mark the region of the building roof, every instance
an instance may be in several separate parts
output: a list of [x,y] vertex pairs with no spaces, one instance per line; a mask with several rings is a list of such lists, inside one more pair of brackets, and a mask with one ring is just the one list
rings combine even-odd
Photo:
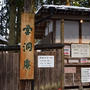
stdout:
[[90,11],[90,8],[83,7],[73,6],[60,5],[43,5],[44,8],[55,7],[57,9],[67,9],[65,10],[72,9],[79,10]]
[[45,5],[41,6],[37,11],[36,13],[36,17],[35,21],[36,19],[36,24],[35,37],[38,38],[42,38],[44,35],[46,24],[48,19],[49,21],[50,19],[53,20],[60,20],[62,17],[66,20],[73,20],[78,21],[82,19],[86,21],[90,21],[90,8],[83,7],[73,6],[58,5]]
[[36,12],[36,15],[42,8],[46,9],[53,8],[61,10],[72,10],[83,11],[90,12],[90,8],[83,7],[73,6],[60,5],[44,5],[40,7]]
[[90,8],[83,7],[73,6],[59,5],[44,5],[40,7],[36,12],[36,17],[39,13],[39,15],[45,13],[43,14],[48,14],[52,13],[57,14],[64,14],[68,15],[66,14],[75,15],[89,15],[90,17]]

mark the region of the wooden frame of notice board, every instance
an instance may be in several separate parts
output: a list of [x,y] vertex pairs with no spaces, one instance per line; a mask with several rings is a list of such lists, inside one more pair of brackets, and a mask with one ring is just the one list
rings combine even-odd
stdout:
[[[64,49],[64,58],[65,58],[65,64],[67,64],[68,63],[69,64],[69,59],[71,61],[71,60],[74,60],[71,62],[72,65],[74,63],[74,64],[80,64],[80,63],[83,63],[84,64],[85,62],[84,62],[84,59],[87,63],[90,63],[90,45],[89,44],[77,44],[77,43],[74,43],[74,44],[65,44],[65,46],[64,47],[66,48]],[[81,54],[86,54],[87,55],[81,56]],[[81,51],[81,53],[78,54],[78,51]],[[73,52],[75,53],[75,56],[74,56]],[[80,55],[80,56],[77,56],[77,54]],[[83,51],[85,51],[86,50],[86,52],[85,53]],[[78,46],[81,48],[78,48]],[[86,46],[84,47],[84,46]],[[73,48],[74,47],[74,49]],[[89,60],[87,61],[87,60]],[[73,46],[73,47],[72,46]],[[74,46],[75,46],[75,47]],[[86,47],[86,48],[85,48]],[[89,49],[88,49],[89,48]],[[73,49],[73,50],[72,50]],[[74,51],[75,50],[75,51]],[[75,61],[76,60],[76,61]],[[74,61],[75,61],[75,62]],[[81,62],[82,61],[82,62]]]
[[[82,76],[80,76],[81,80],[80,78],[80,83],[82,83],[83,87],[85,85],[86,86],[90,85],[90,82],[87,81],[87,79],[84,78],[83,80],[82,75],[82,68],[89,68],[90,66],[90,45],[85,43],[83,44],[73,43],[75,44],[67,44],[65,45],[69,47],[70,48],[66,48],[68,52],[69,53],[71,54],[65,55],[64,53],[64,58],[65,56],[64,61],[65,61],[64,66],[65,68],[72,67],[76,67],[76,71],[78,71],[79,68],[80,71],[75,73],[78,74],[78,73]],[[79,51],[80,53],[79,54],[78,53]],[[84,56],[81,55],[82,53],[83,55]],[[75,85],[76,85],[76,84],[74,81]],[[77,53],[78,55],[78,56],[77,57]],[[75,57],[74,55],[75,53]],[[86,82],[84,81],[86,80]],[[84,55],[85,54],[87,55]]]

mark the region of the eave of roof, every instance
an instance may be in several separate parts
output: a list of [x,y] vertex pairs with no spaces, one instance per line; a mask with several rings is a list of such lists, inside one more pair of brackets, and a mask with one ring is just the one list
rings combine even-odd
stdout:
[[42,9],[47,9],[48,11],[49,8],[53,8],[57,10],[62,10],[69,11],[67,10],[75,11],[79,11],[90,12],[90,8],[83,7],[73,6],[60,5],[44,5],[40,7],[36,12],[37,15]]

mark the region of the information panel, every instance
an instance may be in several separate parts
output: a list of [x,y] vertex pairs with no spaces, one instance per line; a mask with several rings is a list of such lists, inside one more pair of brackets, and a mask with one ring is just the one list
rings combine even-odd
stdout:
[[90,57],[90,45],[88,44],[72,44],[71,47],[71,56],[76,58],[76,57],[80,58],[81,57]]
[[81,81],[82,83],[89,82],[90,82],[90,68],[81,68]]
[[38,67],[41,68],[54,67],[54,56],[46,56],[42,55],[44,56],[38,56]]

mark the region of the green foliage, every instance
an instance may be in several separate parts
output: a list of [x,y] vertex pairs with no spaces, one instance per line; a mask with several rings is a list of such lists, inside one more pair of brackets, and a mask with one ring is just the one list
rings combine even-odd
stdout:
[[89,7],[89,3],[90,5],[89,0],[73,0],[71,3],[71,5],[83,7]]

